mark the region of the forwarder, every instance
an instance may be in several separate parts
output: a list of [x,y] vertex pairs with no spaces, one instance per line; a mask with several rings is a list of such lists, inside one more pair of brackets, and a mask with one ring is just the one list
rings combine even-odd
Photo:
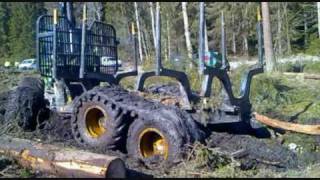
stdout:
[[[25,108],[18,112],[10,111],[21,119],[21,127],[26,130],[34,130],[39,121],[35,121],[45,104],[49,104],[50,109],[63,113],[69,113],[72,133],[74,138],[80,145],[115,150],[121,150],[136,158],[146,161],[152,158],[159,162],[165,161],[171,163],[183,156],[188,144],[198,141],[203,142],[210,132],[208,125],[213,124],[240,123],[246,126],[236,126],[240,129],[246,127],[252,128],[251,105],[249,100],[250,86],[253,76],[263,72],[263,64],[261,22],[259,17],[257,26],[259,49],[259,62],[245,73],[241,85],[241,94],[239,98],[234,96],[228,72],[229,68],[226,57],[224,25],[222,28],[222,59],[218,66],[209,66],[203,63],[204,51],[204,3],[200,3],[199,36],[199,71],[203,77],[202,91],[199,95],[192,92],[187,74],[163,67],[161,61],[160,6],[157,2],[156,15],[156,63],[154,71],[138,73],[137,68],[137,53],[135,53],[135,61],[133,71],[118,73],[118,43],[115,29],[112,25],[97,21],[87,25],[86,4],[83,8],[83,15],[81,27],[77,26],[74,19],[72,2],[65,2],[61,12],[54,10],[52,15],[41,15],[37,21],[37,66],[41,76],[41,80],[34,78],[25,78],[22,82],[11,101],[11,105],[21,109],[24,104],[28,104],[29,109]],[[166,105],[140,97],[136,91],[144,91],[144,81],[153,76],[165,76],[175,78],[180,86],[185,105],[181,108],[171,105]],[[218,109],[196,109],[192,104],[200,103],[207,98],[211,98],[211,85],[214,77],[221,81],[225,94],[224,102]],[[137,76],[136,90],[129,92],[118,85],[121,79],[129,76]],[[205,112],[209,115],[205,123],[199,120],[202,113],[198,112]],[[21,103],[22,95],[37,98],[30,98]],[[112,66],[104,62],[107,58],[113,61]],[[108,86],[101,86],[105,82]],[[31,89],[23,92],[23,89]],[[222,15],[222,26],[224,24]]]

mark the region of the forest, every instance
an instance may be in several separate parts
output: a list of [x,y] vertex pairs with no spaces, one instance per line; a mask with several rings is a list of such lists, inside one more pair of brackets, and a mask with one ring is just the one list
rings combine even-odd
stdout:
[[[272,41],[275,57],[278,58],[297,53],[304,53],[312,55],[320,55],[318,50],[320,46],[318,22],[319,21],[317,3],[313,2],[268,2],[271,26]],[[219,51],[221,44],[220,38],[221,30],[220,16],[222,11],[224,12],[226,35],[227,56],[232,57],[243,57],[249,60],[257,55],[257,39],[256,35],[257,9],[260,5],[260,2],[205,2],[206,42],[206,50],[210,50]],[[141,62],[149,60],[154,54],[154,47],[155,35],[154,31],[155,11],[155,3],[151,2],[87,2],[88,10],[88,21],[99,20],[111,24],[116,28],[118,37],[120,41],[119,49],[121,58],[125,60],[128,59],[128,54],[126,49],[130,38],[130,31],[132,22],[138,30],[139,42],[139,55]],[[41,14],[52,14],[54,8],[59,8],[59,2],[23,2],[19,3],[9,2],[0,2],[0,63],[2,64],[6,61],[20,61],[24,58],[35,57],[36,21]],[[199,5],[195,2],[161,2],[161,23],[163,55],[164,59],[171,59],[175,57],[181,57],[185,59],[192,59],[197,52],[198,48]],[[78,24],[81,26],[82,2],[74,2],[74,8]]]

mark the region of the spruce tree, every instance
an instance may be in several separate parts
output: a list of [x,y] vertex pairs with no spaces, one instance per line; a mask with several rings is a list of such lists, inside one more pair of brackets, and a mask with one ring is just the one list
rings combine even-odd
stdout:
[[17,3],[10,3],[10,8],[9,31],[9,37],[8,35],[9,43],[9,48],[10,54],[12,58],[12,61],[20,61],[25,58],[35,57],[36,49],[35,50],[36,44],[35,42],[36,38],[36,21],[39,16],[44,13],[44,6],[43,2],[35,3],[37,2],[21,2]]
[[4,57],[5,59],[8,55],[8,38],[7,40],[8,32],[8,14],[9,12],[7,7],[7,3],[5,2],[0,2],[0,59],[1,65]]

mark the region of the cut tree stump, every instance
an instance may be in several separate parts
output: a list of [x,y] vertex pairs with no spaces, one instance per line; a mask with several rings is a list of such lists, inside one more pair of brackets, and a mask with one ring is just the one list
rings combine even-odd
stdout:
[[307,134],[316,135],[320,135],[320,125],[307,125],[292,123],[279,120],[270,118],[266,116],[258,114],[259,113],[254,112],[255,118],[256,120],[266,125],[276,128],[280,128],[285,130],[297,132]]
[[83,177],[90,178],[106,178],[110,177],[117,178],[122,178],[126,177],[126,168],[124,162],[118,157],[99,154],[68,148],[64,148],[23,139],[15,138],[3,135],[0,138],[0,154],[2,154],[14,158],[21,165],[26,168],[37,170],[62,177],[83,178]]

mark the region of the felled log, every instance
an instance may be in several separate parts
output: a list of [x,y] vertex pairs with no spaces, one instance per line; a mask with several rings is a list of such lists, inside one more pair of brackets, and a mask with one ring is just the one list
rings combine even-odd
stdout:
[[305,79],[309,79],[320,80],[320,75],[318,74],[301,73],[300,73],[285,72],[282,74],[289,76],[301,77],[301,78]]
[[275,128],[280,128],[285,130],[297,132],[307,134],[316,135],[320,135],[320,125],[306,125],[294,123],[287,122],[275,119],[270,118],[266,116],[258,114],[259,113],[254,112],[255,118],[256,120],[262,123]]
[[82,151],[74,149],[57,147],[52,145],[44,144],[28,140],[9,137],[10,136],[0,136],[0,153],[13,158],[22,166],[31,169],[38,170],[42,172],[60,176],[61,177],[65,177],[80,178],[84,177],[91,178],[109,178],[107,177],[124,178],[126,175],[126,170],[124,162],[118,157],[99,154]]

